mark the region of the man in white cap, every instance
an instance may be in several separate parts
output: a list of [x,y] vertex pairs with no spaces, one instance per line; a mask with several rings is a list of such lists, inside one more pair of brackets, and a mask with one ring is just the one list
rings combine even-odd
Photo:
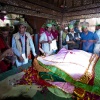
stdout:
[[52,42],[54,38],[52,35],[51,31],[52,27],[52,24],[48,24],[47,23],[45,32],[41,34],[39,41],[42,45],[42,48],[44,52],[46,55],[50,55],[54,53],[53,52],[50,47],[50,45]]
[[35,48],[30,34],[27,32],[26,33],[27,24],[23,22],[24,23],[19,23],[19,29],[18,27],[19,31],[13,35],[12,42],[12,47],[13,51],[17,57],[18,59],[16,61],[17,66],[20,66],[24,64],[28,63],[28,57],[30,53],[30,50],[32,50],[33,55],[36,57],[37,56],[35,52]]
[[62,35],[62,46],[66,48],[67,50],[68,48],[68,46],[66,42],[66,37],[68,33],[68,27],[65,27],[65,28]]

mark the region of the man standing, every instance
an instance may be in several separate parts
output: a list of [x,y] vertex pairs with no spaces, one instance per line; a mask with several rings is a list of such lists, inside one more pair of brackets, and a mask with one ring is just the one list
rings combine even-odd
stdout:
[[27,27],[26,23],[22,22],[24,23],[20,23],[19,25],[19,29],[18,27],[19,31],[13,35],[12,42],[12,47],[13,51],[17,57],[18,59],[16,61],[17,66],[20,66],[24,64],[28,63],[28,57],[30,53],[30,49],[31,49],[34,56],[36,57],[38,55],[36,55],[34,46],[31,36],[27,31],[26,33],[26,27]]
[[52,27],[52,25],[51,24],[47,24],[46,27],[45,32],[41,34],[39,41],[41,43],[42,47],[43,50],[46,55],[47,56],[53,54],[54,52],[55,51],[51,50],[50,44],[51,44],[54,38],[52,35],[51,31]]
[[87,26],[82,26],[83,33],[82,31],[81,35],[82,45],[82,50],[92,53],[93,53],[94,45],[94,43],[96,43],[98,39],[98,38],[97,34],[93,34],[92,32],[88,31]]
[[62,40],[62,45],[64,48],[68,49],[68,46],[66,42],[66,37],[68,33],[68,27],[65,27],[64,31],[63,29]]
[[98,55],[99,57],[100,55],[100,24],[96,25],[96,32],[93,34],[97,34],[98,38],[98,40],[95,45],[94,49],[94,53]]
[[76,33],[74,30],[74,26],[73,25],[69,25],[69,31],[71,31],[67,34],[66,41],[68,45],[68,49],[70,50],[75,49],[79,49],[80,45],[80,38],[81,40],[79,33]]

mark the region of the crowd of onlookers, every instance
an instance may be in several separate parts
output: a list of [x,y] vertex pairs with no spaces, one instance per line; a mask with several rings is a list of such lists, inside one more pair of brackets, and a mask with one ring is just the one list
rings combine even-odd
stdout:
[[[77,28],[79,27],[74,27],[74,25],[69,25],[66,27],[62,27],[61,29],[57,30],[55,24],[51,24],[49,22],[46,26],[40,29],[39,40],[39,48],[45,56],[51,55],[57,53],[58,50],[56,49],[51,49],[51,43],[55,40],[57,45],[57,49],[58,47],[60,42],[62,46],[60,49],[63,47],[69,50],[77,49],[86,51],[87,52],[94,53],[98,55],[99,57],[100,53],[100,25],[96,25],[96,28],[94,33],[88,30],[88,27],[84,25],[81,29],[82,29],[81,31]],[[29,56],[30,54],[30,50],[31,50],[34,57],[38,57],[37,56],[33,41],[31,37],[30,33],[26,32],[27,28],[27,24],[23,22],[18,24],[18,28],[17,32],[13,33],[12,35],[12,32],[14,32],[13,27],[9,27],[9,25],[5,25],[7,26],[1,28],[0,41],[0,73],[4,72],[10,69],[11,69],[12,64],[16,63],[17,68],[18,67],[24,64],[28,63]],[[11,35],[9,34],[10,32],[11,34]]]
[[55,25],[49,24],[47,24],[46,28],[42,29],[44,31],[41,31],[40,38],[39,40],[42,45],[42,49],[44,50],[46,54],[50,54],[49,55],[54,53],[55,51],[52,50],[48,48],[50,48],[50,45],[49,45],[55,38],[57,42],[58,45],[59,43],[58,39],[60,38],[61,41],[60,41],[62,45],[61,47],[64,47],[69,50],[76,49],[83,50],[87,52],[99,54],[97,55],[99,56],[100,49],[99,44],[100,38],[99,40],[100,35],[99,37],[100,31],[100,25],[98,25],[100,24],[96,25],[96,29],[94,33],[88,30],[88,27],[84,25],[82,26],[81,31],[77,28],[79,27],[74,27],[74,25],[68,25],[68,27],[64,27],[58,31],[56,30]]

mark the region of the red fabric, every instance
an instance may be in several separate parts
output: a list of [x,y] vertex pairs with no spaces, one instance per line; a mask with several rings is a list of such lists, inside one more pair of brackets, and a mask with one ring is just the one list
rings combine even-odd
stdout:
[[45,30],[44,28],[40,28],[40,34],[41,34],[46,31]]
[[45,33],[47,37],[47,38],[49,42],[49,36],[50,38],[52,33],[48,33],[48,31],[45,31]]
[[57,40],[58,35],[58,31],[57,30],[53,31],[53,29],[51,32],[55,40],[56,38]]
[[95,74],[94,72],[91,80],[90,80],[88,84],[90,85],[94,85],[94,82]]
[[[11,65],[7,63],[4,62],[6,61],[0,61],[0,73],[7,71],[9,66]],[[9,49],[8,48],[1,35],[0,38],[0,50],[2,54],[5,50]]]
[[7,49],[7,47],[2,37],[0,35],[0,50],[5,49]]
[[98,95],[93,94],[89,92],[86,92],[86,93],[83,99],[80,100],[100,100],[100,96]]
[[0,73],[7,71],[10,65],[11,64],[6,64],[5,61],[0,61]]
[[39,77],[38,72],[33,68],[35,67],[31,67],[23,72],[25,72],[25,74],[22,78],[19,83],[20,85],[27,84],[31,85],[32,83],[36,83],[37,85],[46,86],[52,86],[52,85],[48,83],[44,80]]

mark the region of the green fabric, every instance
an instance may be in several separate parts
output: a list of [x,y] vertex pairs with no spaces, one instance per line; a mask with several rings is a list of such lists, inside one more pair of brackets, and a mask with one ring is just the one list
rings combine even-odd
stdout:
[[75,100],[71,98],[63,98],[59,97],[48,91],[45,93],[44,94],[38,91],[34,97],[33,96],[33,100]]
[[96,65],[95,68],[95,74],[94,85],[96,85],[100,87],[100,60],[99,60]]
[[[83,89],[89,92],[96,93],[94,94],[100,95],[100,88],[99,81],[100,83],[99,79],[100,75],[99,72],[100,68],[99,70],[100,61],[99,59],[95,67],[95,74],[96,72],[95,79],[95,84],[93,86],[86,84],[84,84],[84,83],[73,80],[71,77],[64,72],[57,68],[53,66],[47,66],[43,64],[40,62],[39,63],[41,66],[47,69],[49,69],[50,72],[47,73],[51,75],[51,71],[52,72],[52,76],[51,80],[53,78],[54,81],[56,81],[58,80],[55,80],[54,76],[55,78],[55,74],[57,76],[59,76],[58,79],[60,78],[59,77],[61,78],[66,81],[71,83],[76,87],[82,88]],[[41,75],[42,74],[44,73],[40,73],[40,77]],[[44,77],[44,79],[46,78],[48,77]],[[43,74],[42,77],[43,79]]]
[[59,77],[55,74],[54,74],[51,72],[46,73],[48,72],[40,72],[39,75],[42,79],[53,81],[60,82],[66,82],[66,81]]
[[98,23],[96,23],[96,26],[99,26],[100,24]]
[[73,29],[75,27],[73,25],[69,25],[69,29]]
[[62,37],[62,41],[65,41],[66,39],[66,35],[68,35],[64,32],[63,31]]
[[56,88],[52,87],[54,88],[48,87],[48,90],[54,94],[59,97],[66,98],[71,98],[72,96],[72,95],[65,92],[60,89],[55,87]]
[[49,27],[52,27],[52,24],[48,24],[45,26]]
[[[13,75],[22,71],[19,67],[17,68],[16,66],[12,66],[12,69],[0,74],[0,81],[8,77],[9,76]],[[30,61],[26,64],[22,66],[20,66],[24,69],[28,69],[32,64],[31,65],[32,60],[28,60]]]
[[85,26],[82,26],[83,29],[88,27],[84,25]]

